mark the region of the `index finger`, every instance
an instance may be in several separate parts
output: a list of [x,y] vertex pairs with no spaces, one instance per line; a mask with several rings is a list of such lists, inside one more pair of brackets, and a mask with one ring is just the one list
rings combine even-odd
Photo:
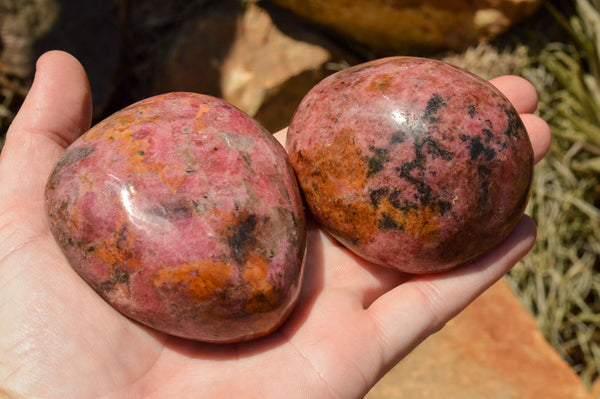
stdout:
[[490,80],[490,83],[502,92],[509,100],[520,114],[529,114],[536,111],[538,103],[538,96],[535,87],[527,80],[518,76],[507,75],[495,78]]

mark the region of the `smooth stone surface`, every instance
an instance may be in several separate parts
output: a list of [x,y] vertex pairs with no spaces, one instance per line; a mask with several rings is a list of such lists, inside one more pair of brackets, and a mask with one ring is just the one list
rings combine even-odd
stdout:
[[486,81],[467,72],[438,61],[409,57],[391,57],[348,68],[325,79],[311,90],[302,101],[290,125],[287,138],[287,149],[309,208],[317,220],[341,242],[362,257],[379,264],[414,273],[438,272],[463,264],[489,250],[507,236],[523,214],[529,195],[533,172],[533,152],[527,133],[517,112],[503,95]]
[[46,195],[51,230],[74,268],[101,296],[122,313],[151,327],[177,336],[211,342],[242,341],[267,334],[279,326],[289,314],[298,296],[302,274],[306,235],[304,211],[299,191],[284,149],[271,135],[240,110],[220,99],[191,93],[172,93],[143,100],[111,116],[94,127],[69,147],[57,164],[48,181]]

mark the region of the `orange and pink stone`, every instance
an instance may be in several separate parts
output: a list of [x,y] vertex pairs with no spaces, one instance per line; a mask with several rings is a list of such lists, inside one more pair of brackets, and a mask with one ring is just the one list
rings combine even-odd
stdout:
[[259,337],[276,329],[288,316],[298,297],[303,270],[306,236],[305,214],[295,178],[284,149],[270,134],[244,113],[222,100],[192,93],[171,93],[143,100],[124,109],[96,125],[68,148],[49,177],[46,194],[50,227],[71,265],[101,296],[122,313],[142,323],[169,334],[209,342],[235,342]]
[[288,130],[287,149],[307,204],[316,220],[346,246],[362,257],[382,265],[413,273],[424,273],[442,271],[470,261],[502,241],[515,226],[524,212],[529,195],[533,172],[533,152],[527,133],[518,113],[507,99],[487,81],[443,62],[414,57],[391,57],[348,68],[330,76],[312,88],[299,105]]

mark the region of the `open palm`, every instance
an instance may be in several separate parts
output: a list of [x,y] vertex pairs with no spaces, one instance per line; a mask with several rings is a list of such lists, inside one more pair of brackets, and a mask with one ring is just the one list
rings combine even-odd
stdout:
[[[471,264],[437,275],[413,276],[373,265],[354,256],[314,224],[309,225],[308,248],[305,276],[299,304],[288,321],[272,335],[255,341],[225,345],[207,344],[180,339],[151,330],[124,317],[105,302],[71,269],[49,231],[44,210],[44,187],[49,172],[65,148],[88,128],[91,120],[91,95],[85,72],[74,58],[62,52],[50,52],[40,58],[34,84],[22,108],[10,128],[0,160],[0,397],[53,398],[227,398],[231,397],[258,398],[354,398],[363,396],[382,375],[424,339],[437,330],[510,269],[531,247],[535,238],[535,225],[525,216],[511,235],[495,249]],[[534,88],[521,78],[504,77],[493,81],[508,96],[519,111],[530,134],[537,161],[547,152],[550,140],[548,125],[531,114],[538,104]],[[280,132],[277,137],[282,140],[286,132]]]

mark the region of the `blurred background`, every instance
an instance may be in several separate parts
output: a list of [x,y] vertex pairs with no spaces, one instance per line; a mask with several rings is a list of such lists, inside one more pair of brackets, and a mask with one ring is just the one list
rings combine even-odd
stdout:
[[301,98],[314,84],[333,72],[367,60],[392,55],[416,55],[445,60],[487,78],[508,74],[522,75],[536,85],[541,100],[538,114],[551,124],[554,140],[550,154],[537,168],[528,212],[538,224],[539,234],[534,250],[505,278],[511,289],[535,319],[540,331],[587,387],[598,380],[600,369],[600,189],[600,0],[447,0],[375,0],[365,1],[337,0],[0,0],[0,144],[32,81],[37,57],[49,49],[63,49],[77,56],[88,72],[94,97],[94,118],[96,122],[126,105],[154,94],[172,91],[192,91],[221,97],[242,109],[273,132],[285,127]]

